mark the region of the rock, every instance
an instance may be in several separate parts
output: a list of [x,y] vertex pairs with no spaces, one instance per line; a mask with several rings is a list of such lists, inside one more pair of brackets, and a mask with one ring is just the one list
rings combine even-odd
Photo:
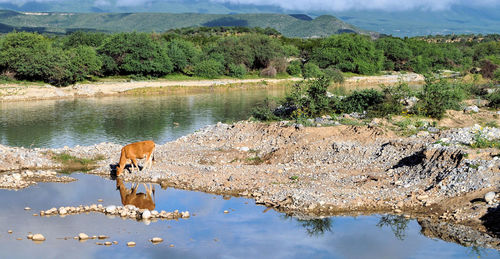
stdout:
[[241,147],[240,150],[244,152],[248,152],[250,149],[249,148],[245,146],[246,147]]
[[395,209],[394,212],[395,213],[397,214],[402,213],[402,210],[398,209]]
[[44,236],[42,234],[36,233],[38,234],[34,234],[32,237],[32,240],[35,241],[44,241],[46,240]]
[[116,206],[115,205],[111,205],[106,207],[106,212],[109,213],[115,213],[116,209]]
[[145,210],[141,215],[142,219],[147,219],[151,218],[151,212],[149,210]]
[[168,246],[173,247],[174,247],[174,244],[171,244]]
[[427,130],[429,133],[439,133],[440,130],[438,128],[434,127],[428,127]]
[[416,197],[418,199],[416,200],[422,201],[428,199],[429,196],[424,194],[425,195],[420,195]]
[[108,236],[104,235],[100,235],[99,234],[98,239],[105,239],[110,238]]
[[10,234],[12,234],[14,232],[11,230],[6,231]]
[[81,240],[85,240],[89,239],[89,236],[87,234],[83,233],[79,233],[78,235],[78,239]]
[[184,211],[186,212],[181,212],[181,217],[184,218],[189,218],[190,216],[190,215],[189,211]]
[[228,210],[224,210],[224,213],[227,214],[230,212]]
[[31,208],[29,207],[25,207],[24,210],[31,210]]
[[115,245],[119,244],[118,243],[118,241],[113,241],[112,243]]
[[109,246],[113,245],[112,244],[112,242],[108,241],[104,242],[104,245]]
[[153,243],[158,243],[163,242],[163,239],[159,237],[153,237],[150,241]]
[[465,112],[463,113],[478,113],[479,111],[479,110],[478,106],[474,105],[470,106],[465,107],[463,111]]
[[493,201],[495,197],[495,192],[489,192],[485,194],[484,199],[488,204],[491,204]]
[[127,242],[127,246],[129,247],[133,247],[137,244],[136,243],[132,241],[128,241],[130,242]]
[[62,208],[59,208],[58,212],[60,215],[64,215],[67,214],[67,210],[65,208],[61,207]]

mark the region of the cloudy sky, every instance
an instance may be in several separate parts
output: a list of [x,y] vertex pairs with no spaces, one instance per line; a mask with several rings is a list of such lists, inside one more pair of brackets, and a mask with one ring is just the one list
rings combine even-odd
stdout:
[[[187,2],[191,3],[200,2],[226,3],[252,5],[259,5],[280,7],[286,10],[319,11],[335,11],[358,10],[391,10],[395,11],[408,10],[426,10],[439,11],[448,9],[459,6],[486,7],[500,7],[500,0],[407,0],[94,0],[94,6],[139,6],[163,1],[168,2]],[[28,2],[57,2],[62,1],[67,2],[73,0],[0,0],[0,3],[11,3],[21,5]]]

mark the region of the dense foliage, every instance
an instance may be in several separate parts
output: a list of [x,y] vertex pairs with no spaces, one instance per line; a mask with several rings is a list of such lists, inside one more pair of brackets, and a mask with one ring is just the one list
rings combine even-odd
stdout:
[[[475,91],[473,86],[430,77],[426,77],[426,83],[421,90],[414,92],[404,83],[395,86],[383,87],[382,91],[369,89],[354,91],[344,96],[339,96],[326,92],[331,81],[322,75],[320,78],[306,80],[295,84],[291,91],[283,99],[273,101],[267,100],[253,112],[253,117],[260,120],[288,120],[292,119],[303,123],[308,119],[329,114],[365,114],[370,117],[377,117],[389,115],[412,114],[441,119],[447,109],[461,109],[460,103],[467,97],[471,97]],[[500,92],[496,92],[486,97],[491,101],[492,106],[498,107],[500,102]],[[415,99],[414,103],[409,106],[403,105],[410,99]]]
[[336,83],[342,83],[344,79],[343,73],[350,73],[370,75],[385,70],[408,71],[424,73],[447,69],[465,73],[481,73],[484,78],[500,81],[500,43],[496,37],[484,36],[475,40],[436,40],[432,38],[405,38],[385,37],[375,40],[365,36],[354,34],[342,34],[323,38],[305,39],[284,37],[275,30],[269,29],[230,27],[220,27],[208,28],[203,27],[174,30],[160,34],[152,33],[123,33],[109,34],[94,32],[77,32],[64,36],[48,36],[35,33],[19,32],[8,33],[0,38],[0,66],[1,78],[18,80],[41,81],[61,86],[102,76],[129,76],[133,78],[149,78],[162,77],[172,73],[198,77],[213,78],[225,76],[243,78],[249,74],[270,77],[285,74],[307,78],[318,78],[323,77]]

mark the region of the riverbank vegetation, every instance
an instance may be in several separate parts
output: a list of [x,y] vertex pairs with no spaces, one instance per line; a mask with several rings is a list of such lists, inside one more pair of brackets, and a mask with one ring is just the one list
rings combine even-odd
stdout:
[[476,73],[492,80],[500,80],[500,42],[494,37],[487,37],[480,41],[467,41],[435,42],[420,38],[405,38],[385,37],[374,40],[367,36],[355,34],[341,34],[317,39],[286,38],[274,29],[227,27],[202,28],[175,29],[164,33],[120,33],[110,34],[78,31],[64,36],[51,36],[25,32],[12,32],[0,37],[0,79],[4,81],[14,80],[41,81],[58,86],[64,86],[86,80],[95,80],[102,77],[123,76],[136,80],[166,77],[174,75],[203,78],[215,78],[228,77],[243,78],[252,77],[301,76],[305,78],[315,78],[324,77],[338,83],[343,82],[345,74],[357,74],[368,75],[379,74],[383,71],[410,71],[420,73],[434,72],[440,70],[451,70],[463,73]]
[[295,84],[292,89],[283,99],[275,100],[267,99],[264,104],[253,111],[253,118],[264,121],[283,120],[294,120],[300,123],[309,124],[308,120],[323,116],[337,116],[341,114],[352,114],[356,117],[368,118],[385,117],[394,115],[415,116],[427,117],[435,119],[441,119],[447,110],[459,110],[464,108],[462,102],[466,99],[485,99],[490,101],[489,105],[494,108],[499,106],[500,92],[496,91],[490,93],[484,88],[473,83],[465,83],[461,81],[428,76],[424,86],[418,90],[413,90],[405,83],[401,83],[395,86],[381,86],[382,90],[368,89],[356,91],[349,93],[333,94],[327,91],[330,85],[330,79],[323,76],[321,78],[302,81]]

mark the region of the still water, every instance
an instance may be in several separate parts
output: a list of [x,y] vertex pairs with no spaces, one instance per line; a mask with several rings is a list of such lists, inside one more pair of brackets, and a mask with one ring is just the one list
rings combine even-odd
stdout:
[[[111,257],[158,258],[473,258],[496,258],[500,257],[499,251],[477,248],[469,248],[439,240],[427,238],[420,233],[420,227],[415,220],[407,220],[394,225],[382,223],[387,216],[381,215],[350,217],[333,217],[308,221],[290,217],[254,204],[253,200],[241,198],[222,199],[223,197],[197,192],[169,189],[163,190],[157,185],[154,199],[156,210],[187,210],[196,215],[186,219],[152,222],[148,224],[129,219],[109,218],[103,214],[73,215],[63,217],[36,217],[31,214],[54,207],[96,204],[98,199],[103,199],[102,205],[121,205],[120,194],[116,187],[117,182],[90,175],[74,173],[78,181],[66,184],[56,183],[42,183],[20,191],[0,190],[0,258],[22,258],[31,257],[54,258],[107,258]],[[0,143],[5,145],[31,147],[56,147],[94,144],[106,141],[122,144],[145,139],[152,139],[161,144],[193,132],[201,127],[221,121],[236,121],[248,118],[252,109],[260,104],[266,96],[282,96],[285,89],[269,89],[265,90],[238,90],[142,97],[115,97],[6,103],[0,103]],[[91,235],[108,235],[111,241],[119,241],[118,245],[108,247],[95,245],[95,239],[82,243],[72,239],[64,241],[64,237],[72,237],[81,232]],[[28,232],[45,234],[47,240],[40,245],[26,239]],[[166,240],[158,245],[152,245],[148,240],[156,235]],[[137,246],[131,249],[125,245],[129,241],[137,242]],[[145,192],[144,186],[139,185],[139,192]],[[31,212],[23,209],[27,206],[32,207]],[[132,183],[124,183],[129,189]],[[10,228],[14,234],[6,233]],[[225,209],[231,213],[224,214]]]
[[56,100],[21,102],[10,102],[0,103],[0,144],[12,146],[35,147],[57,147],[81,145],[90,145],[106,141],[121,144],[125,144],[139,140],[152,139],[156,142],[162,144],[193,132],[198,129],[210,124],[248,119],[253,108],[262,103],[266,96],[282,96],[285,92],[284,87],[275,89],[233,90],[223,91],[217,90],[204,93],[133,97],[114,97],[92,98],[69,100]]
[[[158,221],[147,224],[129,219],[109,218],[105,215],[95,213],[76,215],[44,217],[32,216],[33,212],[49,209],[53,207],[97,204],[98,199],[103,199],[102,205],[121,205],[120,195],[115,182],[95,176],[78,173],[71,175],[79,180],[67,184],[45,183],[19,191],[0,190],[0,206],[3,210],[0,214],[0,258],[24,258],[31,257],[54,258],[108,258],[113,257],[154,258],[471,258],[479,255],[483,258],[494,258],[500,255],[497,251],[462,247],[452,243],[427,238],[419,233],[420,227],[416,221],[409,219],[403,229],[388,225],[379,225],[384,216],[334,217],[310,221],[295,219],[265,208],[254,204],[253,200],[242,198],[232,198],[228,200],[216,195],[172,189],[163,190],[157,185],[154,197],[156,210],[186,210],[195,215],[188,219]],[[63,238],[77,236],[81,231],[89,235],[108,235],[110,241],[118,241],[118,245],[108,247],[96,245],[96,240],[89,240],[83,243],[73,239],[64,240]],[[26,238],[28,232],[43,233],[47,240],[41,244],[36,244]],[[155,236],[162,237],[165,241],[155,246],[148,240]],[[130,248],[125,245],[129,241],[137,242],[136,247]],[[144,186],[139,185],[139,191],[145,192]],[[31,211],[24,211],[25,206],[32,207]],[[8,229],[13,230],[13,234],[7,234]],[[131,183],[124,183],[130,189]],[[24,240],[16,240],[19,236]],[[230,211],[225,215],[224,210]]]

